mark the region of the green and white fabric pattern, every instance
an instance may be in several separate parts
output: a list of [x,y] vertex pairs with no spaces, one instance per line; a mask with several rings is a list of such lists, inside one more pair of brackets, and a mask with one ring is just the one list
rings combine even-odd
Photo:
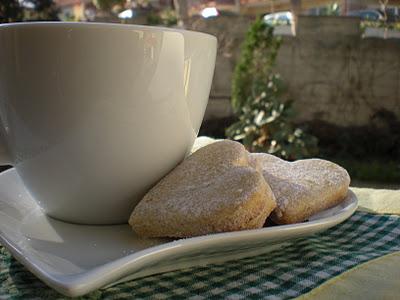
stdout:
[[[392,215],[378,215],[358,211],[350,219],[325,232],[305,238],[299,239],[285,243],[284,248],[266,254],[234,261],[160,274],[119,284],[115,286],[93,292],[80,299],[201,299],[214,298],[237,299],[287,299],[296,297],[308,292],[327,280],[366,261],[400,250],[400,217]],[[64,297],[46,286],[15,260],[11,256],[6,249],[1,248],[0,265],[0,299],[63,299]]]

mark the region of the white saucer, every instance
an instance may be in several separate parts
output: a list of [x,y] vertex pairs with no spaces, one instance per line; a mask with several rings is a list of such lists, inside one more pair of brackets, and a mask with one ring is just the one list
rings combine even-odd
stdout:
[[73,225],[49,218],[43,214],[24,187],[15,170],[11,169],[0,174],[0,241],[13,255],[19,261],[44,282],[66,296],[79,296],[109,284],[158,273],[199,265],[255,255],[280,247],[279,242],[312,234],[333,226],[347,219],[357,209],[357,199],[351,191],[342,204],[313,216],[309,222],[294,225],[276,226],[255,230],[217,234],[173,241],[164,239],[141,239],[135,236],[128,225],[98,226]]

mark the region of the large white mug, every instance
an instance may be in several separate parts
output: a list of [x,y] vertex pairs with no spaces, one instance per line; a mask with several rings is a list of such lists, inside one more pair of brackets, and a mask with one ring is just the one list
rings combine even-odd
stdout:
[[13,165],[29,191],[43,210],[50,216],[65,221],[88,224],[113,224],[126,222],[132,210],[147,190],[182,160],[189,152],[200,127],[208,99],[214,69],[216,53],[216,38],[204,33],[153,27],[109,24],[52,22],[48,23],[20,23],[0,25],[0,163]]

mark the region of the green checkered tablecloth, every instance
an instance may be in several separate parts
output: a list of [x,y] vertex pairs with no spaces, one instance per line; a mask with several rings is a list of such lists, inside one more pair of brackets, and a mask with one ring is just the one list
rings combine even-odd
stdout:
[[[89,294],[81,299],[139,299],[143,298],[162,299],[168,298],[177,299],[199,299],[214,298],[237,299],[286,299],[296,297],[308,292],[328,280],[362,263],[395,251],[400,251],[400,217],[393,215],[379,215],[357,211],[351,218],[331,229],[319,234],[285,243],[285,248],[266,254],[234,261],[160,274],[123,283],[106,289],[98,290]],[[1,247],[0,266],[0,299],[61,299],[65,297],[50,289],[36,278],[15,260],[11,256],[5,249]]]

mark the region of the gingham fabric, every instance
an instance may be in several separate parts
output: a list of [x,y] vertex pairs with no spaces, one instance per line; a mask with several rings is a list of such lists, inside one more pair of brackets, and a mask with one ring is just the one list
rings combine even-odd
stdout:
[[[163,299],[167,298],[178,299],[199,299],[214,298],[237,299],[287,299],[296,297],[308,292],[327,280],[359,264],[395,251],[400,251],[400,216],[377,215],[361,212],[357,212],[345,222],[329,230],[319,234],[285,243],[285,248],[266,254],[234,261],[160,274],[119,284],[109,288],[93,292],[81,299]],[[3,247],[1,251],[0,274],[0,299],[61,299],[65,297],[47,287],[10,256]]]

